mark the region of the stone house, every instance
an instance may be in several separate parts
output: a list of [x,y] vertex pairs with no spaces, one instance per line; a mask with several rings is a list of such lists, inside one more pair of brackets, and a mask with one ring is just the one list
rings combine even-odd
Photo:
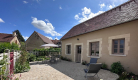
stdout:
[[20,43],[17,37],[16,32],[13,32],[13,34],[0,33],[0,43],[7,42],[13,44],[11,43],[15,43],[19,45],[20,48]]
[[[25,45],[26,43],[26,49],[27,51],[31,51],[35,49],[35,48],[39,49],[43,47],[40,47],[41,45],[46,44],[53,44],[53,43],[50,39],[35,31],[31,34],[31,36],[26,40]],[[47,46],[47,48],[48,48],[48,47]]]
[[104,63],[108,65],[108,68],[111,68],[110,67],[113,62],[117,62],[120,61],[123,66],[127,71],[132,72],[136,74],[138,74],[138,47],[137,43],[138,39],[137,33],[138,35],[138,0],[129,0],[129,1],[114,8],[101,14],[90,19],[75,26],[71,29],[61,38],[62,46],[62,56],[65,57],[70,58],[72,61],[77,62],[87,61],[88,63],[90,60],[90,58],[98,58],[98,63]]

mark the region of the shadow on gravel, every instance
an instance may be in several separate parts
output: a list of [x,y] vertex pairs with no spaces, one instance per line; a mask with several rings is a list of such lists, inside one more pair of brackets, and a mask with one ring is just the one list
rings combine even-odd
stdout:
[[[87,79],[83,76],[85,76],[85,74],[83,70],[84,69],[87,67],[85,66],[80,63],[71,62],[65,61],[60,61],[62,62],[58,62],[54,64],[48,63],[48,65],[59,71],[64,74],[70,77],[75,80],[85,80]],[[87,80],[101,80],[99,79],[98,78],[97,76],[93,77],[91,76],[95,74],[90,74],[89,76],[88,74],[88,79]]]

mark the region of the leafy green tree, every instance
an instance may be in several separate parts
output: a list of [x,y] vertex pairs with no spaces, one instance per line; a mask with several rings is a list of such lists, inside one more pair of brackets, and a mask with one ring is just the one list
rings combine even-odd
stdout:
[[18,31],[20,30],[16,30],[13,32],[16,32],[18,40],[21,42],[25,42],[25,41],[20,32]]
[[3,53],[5,49],[10,49],[10,50],[14,49],[15,50],[19,50],[19,46],[17,44],[13,43],[12,44],[4,42],[5,43],[0,43],[0,53]]

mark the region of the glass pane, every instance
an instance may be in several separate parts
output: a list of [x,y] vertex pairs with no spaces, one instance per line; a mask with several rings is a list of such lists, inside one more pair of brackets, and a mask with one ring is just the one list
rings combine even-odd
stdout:
[[99,47],[99,42],[97,42],[96,45],[96,47]]
[[95,48],[95,43],[92,43],[92,48]]
[[120,45],[120,48],[124,48],[124,45]]
[[78,53],[81,53],[81,46],[78,46]]
[[114,44],[118,44],[118,40],[114,40]]
[[117,49],[114,49],[114,53],[117,53]]
[[68,49],[67,53],[70,54],[71,45],[70,47],[70,45],[67,45],[67,51]]
[[120,49],[120,53],[123,53],[124,51],[124,49]]
[[114,45],[114,48],[117,48],[118,45]]
[[120,44],[124,44],[124,40],[120,40]]

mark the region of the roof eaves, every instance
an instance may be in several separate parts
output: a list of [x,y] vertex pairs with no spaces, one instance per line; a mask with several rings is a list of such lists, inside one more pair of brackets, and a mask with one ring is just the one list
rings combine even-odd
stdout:
[[107,28],[111,27],[122,24],[128,22],[136,20],[138,20],[138,18],[130,20],[129,21],[123,22],[116,24],[105,27],[95,30],[94,30],[80,34],[66,38],[62,39],[59,40],[62,40],[70,38],[84,34],[96,31]]
[[[111,9],[100,14],[96,16],[85,21],[74,26],[59,40],[64,40],[62,38],[70,31],[75,27],[84,23],[90,20],[95,18],[108,12],[110,12],[110,11],[115,9],[128,3],[133,1],[135,0],[130,0],[126,2]],[[77,34],[79,35],[74,35],[77,36],[82,34]],[[114,25],[109,25],[112,26]],[[96,31],[96,30],[92,30],[95,31]],[[88,31],[91,32],[93,31]],[[81,33],[84,34],[85,34],[85,33]],[[75,36],[70,36],[73,37]],[[124,21],[123,23],[125,23]],[[120,24],[119,22],[118,24]],[[117,25],[116,23],[115,25]],[[103,29],[102,27],[101,29]],[[100,29],[96,29],[98,30]],[[89,32],[85,32],[87,33]],[[69,36],[68,38],[70,38]],[[66,39],[65,37],[64,39]],[[105,28],[106,28],[106,27],[105,26]]]

